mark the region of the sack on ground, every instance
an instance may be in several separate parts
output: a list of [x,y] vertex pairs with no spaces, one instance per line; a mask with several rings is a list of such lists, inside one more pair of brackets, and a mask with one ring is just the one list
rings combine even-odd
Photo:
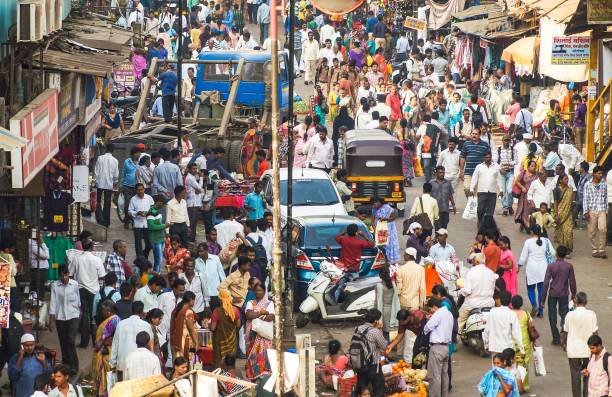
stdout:
[[544,358],[543,353],[543,347],[541,346],[534,346],[533,351],[533,359],[535,372],[536,376],[544,376],[547,374],[545,366]]
[[477,201],[475,197],[472,196],[468,198],[466,206],[463,213],[462,218],[466,220],[473,220],[477,218]]

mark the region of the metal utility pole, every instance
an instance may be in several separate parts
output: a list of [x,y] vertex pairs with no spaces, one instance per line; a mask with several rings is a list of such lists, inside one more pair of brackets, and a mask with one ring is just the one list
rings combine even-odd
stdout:
[[177,147],[180,153],[183,154],[182,137],[182,119],[181,115],[182,109],[182,63],[183,41],[184,40],[183,33],[183,8],[185,0],[179,0],[178,8],[179,12],[179,19],[178,24],[179,30],[178,35],[177,58],[177,126],[178,138]]
[[278,102],[279,89],[278,76],[279,65],[278,60],[278,40],[277,0],[270,0],[270,27],[271,49],[271,89],[272,109],[271,120],[273,176],[272,184],[273,198],[273,220],[274,242],[273,248],[274,264],[273,280],[274,288],[275,318],[275,347],[278,364],[278,377],[276,381],[276,396],[282,396],[284,389],[284,364],[283,341],[283,323],[284,311],[282,293],[283,267],[282,262],[280,204],[280,164],[279,139],[277,130],[279,109]]

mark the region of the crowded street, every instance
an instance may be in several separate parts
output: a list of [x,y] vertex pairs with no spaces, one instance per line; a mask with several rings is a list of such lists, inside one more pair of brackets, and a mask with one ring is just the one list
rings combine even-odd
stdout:
[[319,0],[23,0],[0,6],[0,118],[0,394],[21,397],[269,396],[390,397],[504,396],[612,397],[612,258],[612,127],[608,119],[612,100],[612,5],[596,0],[447,1]]

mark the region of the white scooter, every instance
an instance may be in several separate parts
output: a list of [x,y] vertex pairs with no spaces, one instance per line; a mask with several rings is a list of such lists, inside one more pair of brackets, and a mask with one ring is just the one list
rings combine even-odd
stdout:
[[461,340],[463,344],[471,349],[482,357],[486,357],[490,354],[485,350],[482,334],[484,330],[491,308],[477,308],[470,311],[469,315],[464,327],[463,332],[461,335]]
[[364,312],[377,306],[376,291],[376,286],[381,280],[377,277],[360,278],[346,284],[344,295],[344,301],[340,304],[335,301],[334,291],[339,279],[343,276],[343,272],[331,260],[323,260],[320,265],[320,271],[310,283],[307,291],[308,296],[300,305],[296,320],[296,327],[301,328],[307,325],[309,321],[317,322],[324,320],[356,319],[361,317]]

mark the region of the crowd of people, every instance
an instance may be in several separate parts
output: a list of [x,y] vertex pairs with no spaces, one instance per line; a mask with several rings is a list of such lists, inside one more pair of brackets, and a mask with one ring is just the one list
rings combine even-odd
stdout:
[[[374,231],[382,220],[388,222],[386,244],[380,247],[388,263],[379,273],[383,307],[369,310],[354,332],[366,360],[356,367],[352,348],[347,357],[336,339],[316,373],[327,386],[353,366],[359,396],[384,396],[384,381],[380,363],[395,355],[429,372],[429,397],[446,396],[452,388],[452,355],[474,309],[491,309],[482,335],[484,349],[491,354],[491,368],[478,384],[478,392],[487,397],[515,396],[531,389],[534,342],[539,339],[534,320],[547,313],[554,345],[567,351],[573,397],[610,395],[609,357],[598,334],[597,315],[587,308],[587,293],[579,291],[571,260],[574,250],[574,231],[587,227],[592,258],[606,260],[611,237],[612,173],[583,161],[582,148],[586,112],[582,92],[571,93],[572,114],[553,100],[543,128],[536,129],[526,100],[515,92],[506,112],[511,128],[496,135],[497,122],[486,97],[488,92],[511,90],[517,85],[503,68],[468,75],[453,61],[463,33],[453,27],[447,36],[434,34],[415,40],[410,32],[381,10],[331,17],[318,12],[307,2],[299,2],[293,38],[295,73],[313,93],[313,110],[289,131],[287,119],[278,129],[285,163],[290,134],[294,134],[293,166],[322,169],[333,177],[348,214],[355,215]],[[49,329],[58,331],[61,364],[29,334],[18,331],[7,367],[14,396],[80,396],[82,392],[69,381],[87,366],[79,362],[77,348],[93,348],[91,375],[94,396],[108,396],[112,382],[160,374],[176,380],[197,363],[255,382],[271,372],[267,352],[273,341],[265,330],[275,320],[275,307],[269,296],[269,269],[273,261],[273,224],[258,182],[244,200],[244,216],[227,207],[215,210],[219,181],[236,182],[223,165],[224,147],[195,148],[186,136],[183,149],[147,151],[143,144],[134,146],[120,168],[111,140],[96,161],[93,174],[99,204],[95,219],[103,226],[111,227],[111,195],[118,184],[125,197],[125,227],[133,231],[135,255],[128,251],[128,242],[116,239],[109,254],[96,251],[92,234],[83,230],[75,246],[79,252],[57,268],[59,279],[50,284]],[[136,78],[161,82],[161,94],[150,113],[171,122],[179,99],[186,117],[193,110],[195,74],[188,67],[181,83],[171,62],[155,75],[145,74],[152,59],[175,60],[181,39],[184,59],[195,58],[202,52],[224,50],[269,50],[270,7],[266,0],[241,2],[188,1],[188,14],[181,16],[165,2],[145,9],[139,0],[132,0],[123,22],[127,28],[142,25],[148,48],[131,52]],[[397,138],[402,148],[404,186],[412,186],[416,177],[424,177],[421,194],[407,208],[404,247],[396,222],[400,213],[380,196],[357,208],[347,181],[343,150],[346,131],[380,129]],[[460,268],[461,254],[450,243],[450,214],[458,212],[458,190],[476,207],[477,235],[467,248],[469,270]],[[344,283],[353,278],[363,250],[377,244],[353,225],[335,239],[342,249],[340,263],[347,264],[335,295],[341,301]],[[514,256],[511,239],[496,226],[497,200],[503,217],[512,217],[527,236],[519,255]],[[126,127],[113,104],[102,118],[107,139],[122,134]],[[251,145],[249,176],[259,176],[270,167],[264,147]],[[576,145],[565,140],[542,142],[564,123],[573,125]],[[450,264],[449,272],[460,274],[456,295],[436,273],[443,264]],[[46,243],[34,239],[39,271],[48,260]],[[519,268],[524,268],[530,310],[525,308],[519,288]],[[14,244],[3,241],[0,258],[13,264]],[[256,120],[250,120],[245,142],[261,134]],[[236,366],[236,359],[245,359],[244,374]],[[258,25],[259,38],[247,25]],[[183,97],[175,98],[180,83]],[[180,17],[184,31],[177,32]],[[210,336],[210,345],[200,342]]]

